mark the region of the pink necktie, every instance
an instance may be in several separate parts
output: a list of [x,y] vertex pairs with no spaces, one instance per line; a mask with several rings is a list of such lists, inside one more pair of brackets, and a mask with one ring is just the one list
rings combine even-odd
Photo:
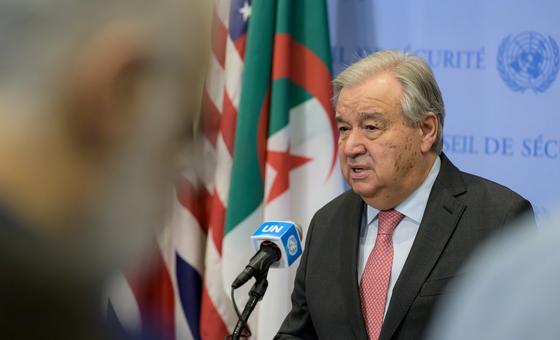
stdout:
[[369,340],[377,340],[380,334],[383,321],[388,289],[391,273],[393,258],[393,251],[392,234],[395,228],[404,217],[400,212],[392,210],[380,211],[378,215],[378,232],[374,247],[369,256],[360,282],[360,294],[362,311],[368,334]]

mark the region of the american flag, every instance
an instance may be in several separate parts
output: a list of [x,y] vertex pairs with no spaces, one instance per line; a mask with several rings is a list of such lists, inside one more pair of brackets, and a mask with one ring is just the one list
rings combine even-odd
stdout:
[[149,275],[139,277],[129,273],[120,275],[109,290],[109,316],[123,333],[139,338],[172,339],[222,339],[231,332],[237,319],[222,279],[222,243],[230,176],[238,106],[240,99],[241,83],[247,27],[251,12],[251,2],[247,0],[216,0],[213,13],[212,50],[208,75],[204,90],[202,120],[204,128],[204,153],[214,160],[212,177],[204,179],[197,179],[185,174],[177,186],[175,205],[171,222],[157,240],[157,247],[151,259]]
[[232,163],[237,115],[240,99],[246,37],[251,8],[249,0],[216,0],[213,24],[212,51],[209,74],[203,97],[203,115],[206,134],[206,150],[215,155],[216,169],[214,180],[209,182],[207,186],[209,201],[207,214],[208,218],[208,238],[206,243],[204,283],[201,306],[200,325],[200,334],[203,339],[222,339],[229,333],[228,326],[234,325],[237,318],[234,312],[222,278],[222,245]]

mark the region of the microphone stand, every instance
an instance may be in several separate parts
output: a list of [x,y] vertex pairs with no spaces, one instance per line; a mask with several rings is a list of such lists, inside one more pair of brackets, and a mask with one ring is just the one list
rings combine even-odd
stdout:
[[266,292],[268,285],[267,277],[268,269],[259,276],[255,277],[256,281],[249,293],[249,299],[241,315],[231,336],[230,340],[239,340],[246,325],[249,317],[253,311],[257,304],[262,299]]

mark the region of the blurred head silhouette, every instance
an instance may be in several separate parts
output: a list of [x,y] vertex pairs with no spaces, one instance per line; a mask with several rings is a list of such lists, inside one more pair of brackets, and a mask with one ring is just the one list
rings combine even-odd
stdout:
[[[142,249],[162,221],[176,176],[187,167],[191,172],[196,165],[195,121],[201,84],[206,36],[206,9],[203,0],[91,0],[2,0],[0,4],[0,45],[3,51],[0,60],[0,240],[0,288],[15,289],[12,302],[20,306],[17,311],[10,311],[10,299],[0,302],[0,320],[6,314],[15,319],[30,306],[54,310],[51,317],[79,314],[71,312],[72,302],[96,297],[97,287],[109,274]],[[67,332],[64,338],[75,338],[81,332],[77,325],[78,333]]]

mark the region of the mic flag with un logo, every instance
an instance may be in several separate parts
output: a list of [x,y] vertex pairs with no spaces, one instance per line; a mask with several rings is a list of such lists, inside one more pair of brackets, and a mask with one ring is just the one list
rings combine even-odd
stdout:
[[287,221],[269,221],[264,223],[251,235],[251,239],[256,252],[261,248],[261,244],[266,241],[274,243],[281,250],[281,258],[270,266],[273,268],[286,268],[293,264],[301,255],[303,250],[301,240],[302,231],[300,226],[293,222]]

